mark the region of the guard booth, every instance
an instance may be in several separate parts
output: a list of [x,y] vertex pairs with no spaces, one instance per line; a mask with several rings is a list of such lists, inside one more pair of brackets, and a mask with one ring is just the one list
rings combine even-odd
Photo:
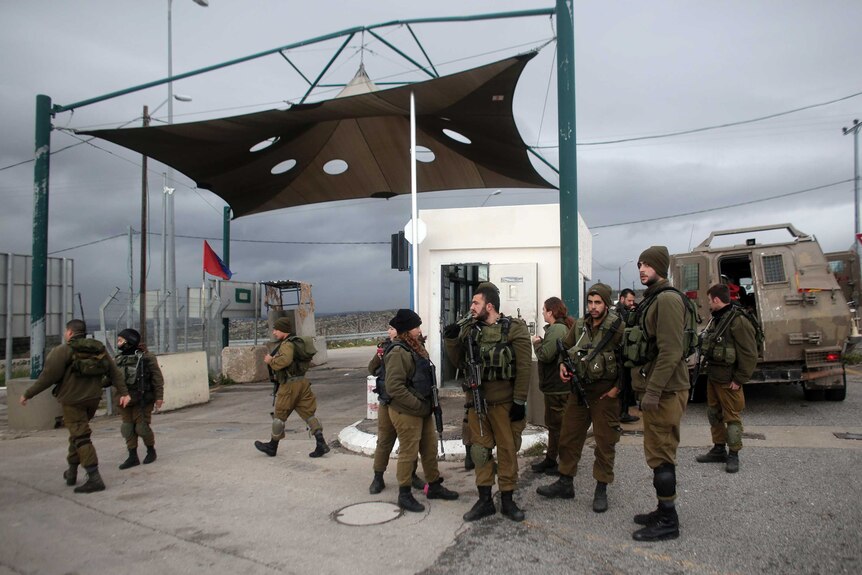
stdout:
[[[418,312],[423,320],[423,331],[428,338],[429,353],[438,370],[441,385],[445,387],[460,386],[460,375],[445,356],[441,334],[442,327],[463,317],[467,312],[475,289],[482,281],[492,281],[500,290],[501,312],[508,316],[519,317],[525,321],[532,334],[543,334],[542,305],[547,298],[561,295],[559,213],[558,204],[423,210],[418,214],[427,227],[427,236],[419,246]],[[579,280],[581,285],[591,277],[592,238],[584,221],[579,215]],[[538,385],[535,380],[531,385],[531,413],[537,403]],[[569,310],[572,316],[580,315],[579,310]],[[581,292],[579,308],[583,307],[584,296]]]
[[263,287],[263,303],[266,313],[269,331],[273,329],[275,320],[281,317],[288,317],[291,322],[295,335],[313,337],[317,352],[312,361],[312,365],[320,365],[327,362],[327,352],[325,338],[317,337],[314,312],[314,303],[311,284],[289,280],[274,280],[260,282]]

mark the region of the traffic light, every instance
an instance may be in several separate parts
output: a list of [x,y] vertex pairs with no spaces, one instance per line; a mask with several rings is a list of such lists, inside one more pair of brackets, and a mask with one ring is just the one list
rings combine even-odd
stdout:
[[409,270],[409,247],[403,231],[400,231],[396,234],[391,234],[391,268],[401,271],[405,271]]

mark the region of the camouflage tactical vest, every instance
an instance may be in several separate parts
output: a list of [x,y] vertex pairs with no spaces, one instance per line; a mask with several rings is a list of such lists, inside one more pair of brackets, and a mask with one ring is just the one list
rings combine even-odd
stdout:
[[516,370],[513,346],[507,341],[512,319],[501,315],[496,324],[481,327],[476,339],[479,350],[478,360],[482,368],[482,375],[483,381],[505,380],[514,381]]

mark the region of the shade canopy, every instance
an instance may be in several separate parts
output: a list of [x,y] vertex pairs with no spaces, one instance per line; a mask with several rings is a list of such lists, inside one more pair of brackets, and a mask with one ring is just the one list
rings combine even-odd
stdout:
[[421,83],[251,114],[199,122],[152,127],[103,130],[82,132],[142,153],[176,169],[194,180],[199,188],[211,190],[231,206],[234,217],[312,203],[373,197],[389,197],[410,192],[410,93],[414,93],[417,119],[417,185],[420,192],[454,189],[491,188],[554,188],[535,171],[513,119],[513,97],[519,76],[534,52]]

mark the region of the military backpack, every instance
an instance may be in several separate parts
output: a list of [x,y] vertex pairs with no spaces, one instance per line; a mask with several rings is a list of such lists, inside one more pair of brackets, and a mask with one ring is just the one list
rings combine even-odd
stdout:
[[291,376],[300,376],[305,374],[310,367],[312,359],[317,352],[312,336],[298,336],[294,335],[287,338],[293,344],[294,352],[293,364],[288,368]]
[[73,372],[78,375],[85,377],[97,377],[109,375],[110,367],[106,349],[102,343],[95,339],[79,338],[74,338],[67,343],[72,350],[71,367]]
[[645,322],[646,313],[650,306],[655,304],[659,295],[667,291],[674,292],[681,298],[684,308],[683,347],[682,359],[686,359],[696,352],[698,344],[697,324],[701,321],[694,302],[679,290],[672,287],[668,287],[653,294],[640,303],[636,311],[628,315],[623,341],[623,352],[624,366],[630,368],[644,365],[654,360],[658,354],[656,343],[656,335],[647,333]]

